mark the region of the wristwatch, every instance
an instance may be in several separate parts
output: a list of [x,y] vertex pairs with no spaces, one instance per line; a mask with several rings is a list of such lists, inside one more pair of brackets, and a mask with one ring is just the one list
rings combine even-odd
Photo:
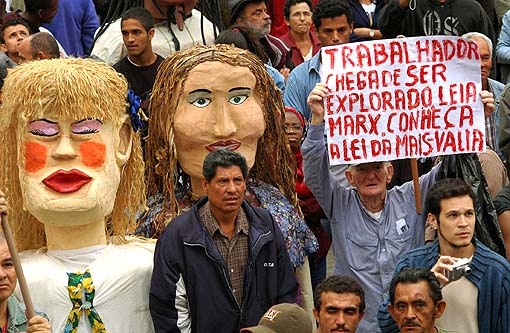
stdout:
[[372,38],[373,40],[375,33],[373,29],[371,29],[370,28],[369,33],[370,38]]

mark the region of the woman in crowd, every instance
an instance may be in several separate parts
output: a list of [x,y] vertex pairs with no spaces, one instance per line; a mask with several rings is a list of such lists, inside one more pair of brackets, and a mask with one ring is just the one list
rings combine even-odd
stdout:
[[310,256],[310,267],[312,284],[312,288],[315,290],[316,285],[322,281],[326,276],[326,259],[331,243],[330,238],[322,222],[326,217],[321,207],[313,195],[304,182],[303,165],[303,158],[300,150],[301,142],[304,136],[306,127],[304,117],[292,107],[285,107],[285,122],[284,126],[291,150],[294,154],[296,162],[296,173],[295,177],[296,183],[296,190],[298,197],[301,210],[305,218],[307,224],[317,238],[319,244],[319,248],[317,252]]
[[292,61],[296,66],[309,59],[319,51],[321,47],[321,43],[311,30],[312,18],[312,4],[310,0],[286,0],[284,8],[284,15],[285,21],[289,28],[288,32],[279,38],[292,50]]

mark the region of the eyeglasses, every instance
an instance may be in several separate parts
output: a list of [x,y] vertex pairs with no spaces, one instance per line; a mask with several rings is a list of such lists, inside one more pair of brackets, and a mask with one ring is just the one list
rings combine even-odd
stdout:
[[284,125],[284,131],[287,132],[298,132],[303,131],[303,128],[299,125]]

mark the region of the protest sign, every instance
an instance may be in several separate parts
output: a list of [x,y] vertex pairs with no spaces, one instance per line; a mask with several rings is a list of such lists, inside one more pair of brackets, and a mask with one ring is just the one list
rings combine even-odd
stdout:
[[325,118],[330,164],[357,163],[485,151],[485,127],[483,107],[479,94],[481,89],[480,58],[476,43],[462,38],[441,36],[422,37],[353,43],[322,48],[321,78],[331,91],[325,99]]

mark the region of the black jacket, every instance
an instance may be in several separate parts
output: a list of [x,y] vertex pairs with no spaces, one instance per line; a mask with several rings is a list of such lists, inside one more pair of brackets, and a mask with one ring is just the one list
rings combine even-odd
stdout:
[[249,255],[244,284],[243,305],[238,305],[231,289],[226,265],[213,240],[200,221],[198,215],[198,209],[208,201],[206,197],[198,201],[190,211],[174,219],[168,226],[157,242],[154,258],[154,269],[152,277],[150,295],[150,310],[156,332],[195,332],[199,333],[214,332],[239,332],[240,328],[256,325],[261,317],[271,305],[286,302],[296,302],[297,283],[279,228],[267,210],[251,206],[245,202],[242,206],[249,221]]
[[487,15],[478,2],[474,0],[448,0],[442,4],[437,0],[411,0],[410,7],[406,9],[400,9],[398,0],[390,0],[385,8],[379,21],[379,28],[382,34],[389,39],[401,35],[408,37],[437,35],[460,36],[469,32],[478,32],[482,33],[491,39],[494,46],[496,39],[495,33]]

